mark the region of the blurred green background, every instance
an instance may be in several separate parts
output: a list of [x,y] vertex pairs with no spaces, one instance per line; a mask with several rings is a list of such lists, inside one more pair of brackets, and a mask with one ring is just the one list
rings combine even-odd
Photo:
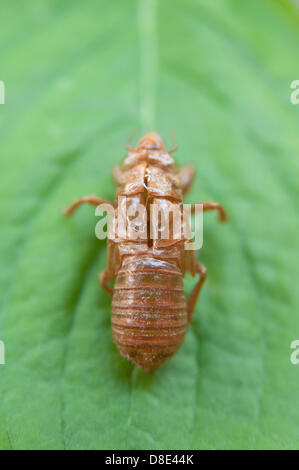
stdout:
[[[5,82],[6,103],[0,106],[0,263],[0,338],[6,345],[6,365],[0,365],[0,449],[144,449],[299,448],[299,367],[290,363],[290,342],[299,338],[298,243],[299,106],[290,104],[291,82],[298,78],[299,16],[295,3],[279,0],[129,0],[103,1],[0,0],[0,79]],[[220,226],[214,213],[205,215],[204,246],[199,254],[209,273],[184,344],[177,355],[153,374],[145,374],[120,357],[112,342],[110,326],[111,299],[98,287],[97,273],[106,265],[105,243],[94,238],[94,209],[85,206],[69,221],[62,218],[60,210],[75,198],[94,193],[111,200],[115,195],[110,171],[125,154],[124,143],[134,127],[139,138],[146,130],[157,129],[170,146],[170,128],[173,127],[180,148],[175,155],[180,164],[192,163],[197,171],[195,182],[186,202],[216,199],[229,211],[230,223]],[[194,281],[186,279],[187,292]]]

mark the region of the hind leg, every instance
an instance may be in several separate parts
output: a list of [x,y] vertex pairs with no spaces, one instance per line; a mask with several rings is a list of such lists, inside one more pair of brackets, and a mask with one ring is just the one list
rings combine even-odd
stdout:
[[109,240],[108,239],[107,254],[107,268],[99,273],[99,282],[102,288],[107,292],[109,296],[113,297],[114,288],[109,287],[107,283],[115,278],[120,267],[120,260],[118,246]]
[[206,267],[202,264],[198,262],[195,265],[195,272],[199,274],[200,276],[191,293],[187,302],[187,307],[188,319],[189,323],[191,322],[193,313],[197,299],[198,299],[200,292],[206,278],[207,272],[207,271]]
[[113,289],[108,286],[107,283],[110,280],[114,278],[110,276],[109,275],[109,271],[106,269],[99,273],[99,282],[102,287],[108,294],[111,298],[113,295]]

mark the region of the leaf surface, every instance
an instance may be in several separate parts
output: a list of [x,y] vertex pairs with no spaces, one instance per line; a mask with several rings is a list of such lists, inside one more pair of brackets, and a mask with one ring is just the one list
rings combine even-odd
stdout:
[[[0,28],[1,76],[6,88],[6,104],[0,106],[0,218],[1,226],[0,249],[0,339],[5,343],[6,365],[0,365],[0,449],[140,449],[299,448],[298,368],[290,363],[290,342],[299,337],[298,250],[299,159],[298,108],[290,104],[290,83],[298,77],[299,16],[295,6],[282,0],[220,0],[214,3],[203,0],[75,1],[69,2],[29,0],[25,2],[2,0],[0,10],[5,21]],[[125,141],[135,127],[138,135],[155,127],[169,143],[171,126],[180,146],[175,156],[180,164],[192,163],[196,169],[196,180],[185,201],[194,203],[215,198],[224,205],[229,214],[229,223],[221,227],[213,213],[205,215],[204,246],[198,255],[208,269],[208,277],[184,343],[178,354],[153,374],[145,374],[122,359],[112,342],[110,323],[111,301],[98,285],[97,274],[106,264],[105,243],[94,238],[95,219],[93,210],[86,206],[66,221],[60,210],[77,197],[92,193],[111,200],[115,196],[110,170],[123,158]],[[194,281],[186,279],[187,292]]]

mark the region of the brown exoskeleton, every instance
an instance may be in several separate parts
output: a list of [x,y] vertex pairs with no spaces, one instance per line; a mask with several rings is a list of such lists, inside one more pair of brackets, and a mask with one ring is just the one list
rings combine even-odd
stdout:
[[[148,371],[152,370],[171,357],[180,347],[191,319],[195,305],[206,276],[206,269],[204,265],[195,261],[194,251],[184,251],[184,239],[153,240],[149,231],[146,239],[140,240],[123,239],[108,240],[108,267],[98,275],[100,284],[112,298],[112,330],[114,340],[121,354],[138,366]],[[157,133],[151,132],[138,142],[136,149],[127,146],[129,152],[121,167],[115,168],[113,173],[117,186],[116,208],[119,196],[126,196],[126,206],[143,205],[148,215],[151,204],[157,204],[162,210],[170,203],[181,206],[183,196],[191,186],[194,170],[189,166],[178,169],[170,153],[176,149],[166,150],[163,140]],[[71,215],[81,204],[88,203],[96,206],[108,202],[96,196],[86,196],[72,203],[65,211],[65,215]],[[199,273],[199,277],[187,301],[184,292],[183,277],[188,270],[194,276]],[[209,201],[202,203],[203,211],[218,210],[220,221],[226,221],[226,212],[218,202]],[[108,286],[108,281],[115,279],[114,289]]]

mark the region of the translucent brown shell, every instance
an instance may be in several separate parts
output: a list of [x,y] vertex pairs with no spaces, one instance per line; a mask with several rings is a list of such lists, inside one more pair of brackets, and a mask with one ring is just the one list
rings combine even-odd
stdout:
[[[108,241],[108,266],[100,275],[100,283],[112,298],[112,333],[114,341],[121,354],[139,367],[150,372],[168,359],[180,348],[190,322],[197,299],[206,276],[206,268],[200,263],[195,261],[194,251],[184,251],[185,238],[163,240],[151,239],[149,232],[147,238],[142,240],[126,238]],[[133,207],[139,204],[144,205],[147,220],[151,204],[157,204],[163,212],[171,204],[176,204],[181,211],[183,196],[190,188],[194,172],[190,165],[179,169],[171,154],[175,147],[168,152],[161,137],[155,132],[151,132],[140,140],[135,149],[127,145],[128,153],[121,166],[114,169],[113,174],[117,187],[114,209],[118,207],[119,196],[125,197],[125,207]],[[65,215],[71,215],[83,202],[97,205],[107,201],[95,196],[86,196],[72,203],[65,211]],[[199,277],[187,301],[184,291],[183,278],[188,270],[193,277],[198,272]],[[221,204],[212,201],[202,203],[204,211],[217,210],[221,221],[226,221],[226,214]],[[114,288],[108,287],[109,280],[115,280]]]

